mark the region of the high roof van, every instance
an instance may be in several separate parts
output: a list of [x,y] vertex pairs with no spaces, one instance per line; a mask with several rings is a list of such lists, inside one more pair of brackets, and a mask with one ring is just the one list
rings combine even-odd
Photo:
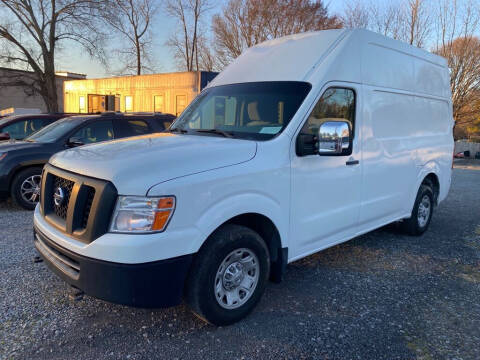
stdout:
[[89,295],[117,303],[143,307],[172,306],[184,299],[199,317],[217,325],[230,324],[246,316],[257,304],[269,280],[280,281],[289,263],[392,222],[399,222],[408,234],[420,236],[429,226],[434,210],[447,196],[450,186],[453,146],[452,127],[453,123],[449,73],[445,59],[401,42],[364,30],[330,30],[295,35],[265,42],[247,50],[212,81],[186,109],[167,132],[102,143],[66,150],[53,156],[43,170],[40,202],[34,213],[35,247],[52,270],[69,283]]

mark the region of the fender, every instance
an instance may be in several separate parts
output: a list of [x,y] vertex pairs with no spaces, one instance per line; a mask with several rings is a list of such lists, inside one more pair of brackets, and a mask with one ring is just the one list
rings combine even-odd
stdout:
[[282,215],[282,211],[279,204],[264,194],[250,192],[228,196],[215,204],[196,221],[196,226],[201,232],[203,236],[192,243],[191,253],[197,252],[209,236],[220,226],[229,220],[239,215],[250,213],[256,213],[264,216],[270,219],[277,228],[280,235],[281,247],[287,247],[286,235],[288,230],[288,222],[281,221]]

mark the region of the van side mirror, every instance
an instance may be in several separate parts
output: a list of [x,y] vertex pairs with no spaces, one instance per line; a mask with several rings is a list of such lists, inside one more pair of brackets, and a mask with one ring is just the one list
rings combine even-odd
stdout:
[[9,140],[10,138],[10,136],[8,132],[0,132],[0,140]]
[[84,142],[80,139],[76,137],[70,137],[66,143],[67,147],[73,148],[71,147],[76,147],[84,145]]
[[336,155],[347,155],[351,153],[351,141],[352,143],[350,124],[345,121],[328,121],[321,124],[318,134],[318,154],[327,156]]

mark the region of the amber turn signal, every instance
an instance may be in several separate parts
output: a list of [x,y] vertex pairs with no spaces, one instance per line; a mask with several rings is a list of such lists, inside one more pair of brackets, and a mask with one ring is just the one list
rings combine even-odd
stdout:
[[163,231],[166,227],[173,213],[175,206],[175,197],[166,197],[159,199],[156,212],[155,213],[154,221],[152,225],[152,231]]

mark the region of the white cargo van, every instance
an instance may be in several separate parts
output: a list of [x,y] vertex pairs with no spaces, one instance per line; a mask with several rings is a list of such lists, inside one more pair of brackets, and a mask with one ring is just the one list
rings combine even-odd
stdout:
[[450,186],[453,145],[452,130],[453,120],[448,68],[445,59],[419,49],[365,30],[332,30],[295,35],[266,42],[249,49],[229,66],[195,99],[166,133],[131,138],[72,149],[56,154],[44,168],[40,203],[34,214],[35,246],[50,267],[70,284],[95,297],[118,303],[144,307],[170,306],[179,303],[183,297],[196,314],[214,324],[230,324],[247,315],[259,301],[268,280],[279,281],[288,263],[395,221],[400,221],[408,233],[419,236],[428,228],[434,208],[446,197]]

